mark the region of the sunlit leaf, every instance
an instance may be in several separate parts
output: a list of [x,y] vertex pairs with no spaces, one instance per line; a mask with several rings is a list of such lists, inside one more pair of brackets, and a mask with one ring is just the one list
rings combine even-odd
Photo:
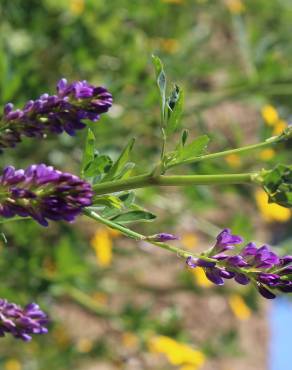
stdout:
[[86,141],[83,155],[82,164],[81,174],[83,178],[85,175],[85,171],[86,169],[93,160],[95,155],[95,138],[94,134],[91,129],[88,129]]
[[128,223],[135,222],[140,221],[138,222],[145,221],[153,221],[156,217],[153,213],[146,211],[138,210],[134,210],[132,211],[126,212],[120,215],[114,217],[110,220],[117,222],[118,223]]
[[161,98],[161,113],[164,120],[165,115],[166,95],[166,73],[165,75],[163,64],[159,57],[152,55],[152,61],[155,69],[156,75],[156,79],[158,87],[160,92]]
[[168,115],[167,120],[166,133],[169,134],[173,133],[177,128],[179,124],[182,114],[183,110],[184,96],[183,90],[181,90],[176,84],[170,96],[167,100]]
[[112,180],[113,179],[117,177],[123,170],[129,158],[129,156],[132,150],[135,140],[136,139],[132,138],[123,150],[116,162],[113,165],[105,177],[103,178],[103,182]]
[[86,168],[84,172],[84,174],[86,178],[96,176],[105,173],[111,168],[112,162],[111,158],[109,156],[105,155],[99,155],[101,156],[96,156],[89,164]]

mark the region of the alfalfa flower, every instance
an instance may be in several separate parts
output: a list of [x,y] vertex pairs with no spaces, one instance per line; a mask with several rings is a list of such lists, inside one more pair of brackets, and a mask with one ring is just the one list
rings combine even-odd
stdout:
[[[204,253],[197,257],[189,256],[185,263],[191,268],[195,268],[199,267],[203,269],[208,280],[219,286],[224,285],[226,279],[233,279],[238,283],[242,285],[246,285],[252,282],[257,288],[260,294],[269,299],[275,298],[277,291],[288,293],[292,292],[292,283],[291,279],[292,269],[292,256],[279,257],[269,246],[265,245],[259,248],[252,242],[245,245],[238,253],[232,253],[235,244],[240,244],[243,240],[240,236],[232,235],[230,229],[225,229],[217,236],[215,246]],[[227,251],[231,254],[223,253]]]
[[95,122],[100,119],[100,114],[107,112],[112,105],[112,95],[103,87],[98,87],[90,84],[86,81],[77,81],[70,84],[63,78],[57,83],[57,95],[42,94],[37,100],[29,100],[22,109],[14,109],[13,103],[9,103],[5,105],[2,119],[2,126],[0,132],[0,150],[9,147],[14,147],[17,143],[21,141],[23,136],[41,138],[50,133],[59,134],[65,131],[70,135],[74,135],[75,131],[86,127],[84,120],[87,119]]
[[0,299],[0,336],[4,336],[8,333],[11,333],[14,337],[27,341],[31,340],[31,335],[36,334],[44,334],[48,332],[46,326],[48,323],[48,318],[46,314],[41,310],[37,304],[33,303],[29,304],[23,308],[19,306],[14,303],[11,303],[4,299]]
[[44,226],[48,226],[48,220],[52,220],[56,221],[63,220],[70,222],[74,220],[76,216],[80,214],[83,208],[90,205],[93,193],[89,183],[70,173],[62,172],[44,164],[38,164],[36,165],[31,165],[25,170],[21,169],[17,170],[11,166],[6,167],[0,177],[0,187],[1,191],[0,202],[0,215],[9,218],[17,215],[23,217],[31,217]]

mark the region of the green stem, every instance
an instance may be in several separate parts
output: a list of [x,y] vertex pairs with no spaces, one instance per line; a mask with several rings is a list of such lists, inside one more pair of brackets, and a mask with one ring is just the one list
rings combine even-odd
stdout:
[[201,185],[236,184],[249,183],[253,181],[254,174],[250,173],[245,173],[241,174],[200,175],[180,175],[166,176],[162,175],[158,176],[153,176],[150,174],[135,176],[131,178],[122,180],[118,180],[114,182],[110,182],[100,183],[93,186],[94,191],[96,195],[101,195],[116,192],[152,186],[178,186]]
[[270,146],[270,145],[281,141],[280,136],[277,136],[270,138],[266,141],[255,144],[245,146],[238,148],[223,151],[204,155],[201,156],[188,159],[182,161],[167,165],[167,169],[180,165],[194,163],[200,162],[204,160],[208,160],[220,158],[232,154],[236,154],[243,153],[248,151],[266,147]]
[[[151,244],[159,247],[169,251],[175,253],[179,256],[185,258],[186,258],[193,254],[189,252],[182,249],[166,243],[152,241],[147,239],[147,237],[143,235],[133,231],[121,225],[115,223],[105,218],[104,218],[95,212],[90,209],[90,206],[83,211],[85,215],[111,228],[119,231],[125,235],[133,239],[138,240],[143,240]],[[207,257],[205,258],[209,260]]]
[[101,317],[114,317],[115,315],[106,308],[103,308],[94,301],[90,296],[76,288],[72,286],[66,285],[62,291],[62,293],[68,296],[76,302],[78,303],[85,308],[97,315]]
[[91,207],[86,207],[83,211],[84,214],[89,217],[113,229],[117,230],[131,238],[137,240],[142,240],[146,238],[144,236],[129,229],[119,224],[113,222],[101,216],[90,208]]

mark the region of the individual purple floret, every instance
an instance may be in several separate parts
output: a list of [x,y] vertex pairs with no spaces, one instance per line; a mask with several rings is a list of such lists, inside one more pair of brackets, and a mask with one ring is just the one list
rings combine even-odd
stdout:
[[31,334],[46,334],[48,331],[46,327],[48,323],[48,318],[46,314],[42,311],[40,309],[38,305],[34,303],[29,304],[23,308],[13,303],[11,303],[3,299],[0,299],[0,336],[4,337],[6,333],[11,333],[15,338],[19,338],[25,341],[29,341],[32,339]]
[[167,233],[160,233],[147,237],[148,240],[159,242],[164,242],[168,241],[177,240],[179,239],[179,237],[175,235]]
[[227,250],[233,249],[234,245],[242,243],[243,239],[239,236],[235,235],[232,235],[230,229],[225,229],[217,235],[217,241],[214,247],[214,252],[219,253],[223,252]]
[[0,150],[9,147],[13,147],[19,142],[23,136],[41,138],[50,133],[59,134],[65,131],[70,135],[74,135],[75,131],[85,127],[84,118],[95,122],[100,119],[100,114],[107,112],[112,105],[112,95],[103,87],[97,87],[88,83],[87,81],[77,81],[69,84],[66,79],[61,79],[57,85],[57,95],[42,94],[36,101],[31,100],[26,103],[23,108],[14,110],[13,104],[9,103],[5,105],[2,119],[2,126],[0,126]]
[[76,176],[69,173],[64,173],[44,164],[31,165],[25,170],[22,169],[16,170],[11,166],[6,167],[0,177],[0,215],[7,218],[17,215],[23,217],[31,217],[44,226],[48,225],[48,220],[64,220],[70,222],[74,220],[77,215],[79,215],[83,208],[90,205],[93,194],[92,189],[90,184]]
[[198,257],[189,256],[186,261],[187,265],[191,268],[200,267],[204,269],[207,278],[216,285],[224,285],[224,279],[234,279],[238,283],[242,285],[247,285],[252,281],[256,286],[260,294],[266,298],[271,299],[276,297],[275,290],[287,293],[292,293],[292,256],[285,256],[280,258],[277,254],[271,251],[269,246],[265,245],[259,248],[253,243],[249,243],[241,249],[241,251],[237,254],[230,255],[222,252],[227,250],[230,252],[234,247],[233,245],[244,241],[240,236],[232,235],[229,229],[224,229],[217,237],[215,246]]

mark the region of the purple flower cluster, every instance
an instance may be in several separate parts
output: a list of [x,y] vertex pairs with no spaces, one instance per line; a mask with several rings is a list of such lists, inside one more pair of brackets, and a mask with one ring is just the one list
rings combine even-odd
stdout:
[[101,114],[107,112],[112,105],[112,95],[103,87],[97,87],[90,84],[86,81],[77,81],[69,84],[66,79],[61,79],[57,85],[57,95],[42,94],[36,101],[31,100],[27,102],[23,108],[14,110],[13,104],[9,103],[5,105],[2,120],[3,122],[0,128],[0,150],[9,147],[14,147],[20,141],[22,136],[33,137],[42,137],[48,133],[60,134],[64,131],[70,135],[74,135],[75,131],[85,127],[83,120],[86,119],[93,121],[99,120]]
[[292,292],[292,282],[291,278],[292,270],[292,256],[285,256],[280,258],[278,255],[271,251],[269,246],[265,245],[259,248],[252,242],[243,247],[239,253],[231,255],[223,252],[232,250],[236,244],[240,244],[243,240],[240,236],[232,235],[229,229],[224,229],[217,237],[216,245],[206,253],[201,255],[200,258],[188,257],[187,264],[190,268],[201,267],[204,269],[207,278],[216,285],[224,285],[224,279],[233,279],[238,283],[244,285],[253,282],[256,286],[258,290],[265,298],[272,299],[276,297],[275,293],[277,290],[283,292],[288,293]]
[[64,173],[44,164],[31,165],[25,170],[22,169],[16,170],[11,166],[6,167],[0,177],[0,215],[7,218],[17,215],[23,217],[29,216],[33,218],[43,226],[48,226],[48,219],[57,221],[62,220],[71,222],[81,212],[82,208],[90,205],[93,193],[90,184],[76,176],[69,173]]
[[47,328],[45,326],[48,322],[47,315],[42,311],[40,309],[38,305],[34,303],[29,304],[23,308],[13,303],[10,303],[4,299],[0,299],[0,336],[4,337],[6,333],[11,333],[15,338],[19,338],[25,341],[31,341],[31,334],[44,334],[48,332]]

